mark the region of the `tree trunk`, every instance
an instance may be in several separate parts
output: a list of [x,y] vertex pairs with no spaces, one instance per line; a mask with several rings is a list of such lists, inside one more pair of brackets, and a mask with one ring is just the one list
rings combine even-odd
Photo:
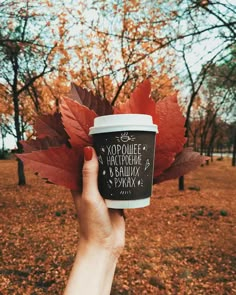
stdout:
[[207,155],[209,158],[207,161],[206,159],[206,165],[209,165],[210,161],[211,158],[211,162],[213,162],[213,156],[214,142],[216,137],[217,131],[216,125],[215,127],[214,125],[212,131],[211,136],[209,142],[208,148],[207,151]]
[[184,190],[184,176],[180,176],[179,179],[179,190],[182,191]]
[[[14,120],[15,124],[16,133],[17,141],[17,145],[18,153],[22,153],[23,151],[22,146],[20,143],[21,139],[22,141],[22,136],[20,128],[19,115],[19,108],[15,108]],[[18,185],[25,185],[26,183],[26,181],[24,171],[24,167],[23,162],[19,159],[17,159],[18,167],[17,172],[18,170]],[[18,102],[18,99],[17,97],[17,101]],[[19,104],[17,103],[17,105]]]
[[[19,100],[19,95],[17,87],[18,69],[18,62],[17,57],[15,57],[12,62],[14,71],[14,77],[12,89],[13,100],[14,108],[14,122],[16,134],[17,143],[18,153],[22,153],[23,152],[22,145],[19,143],[22,139],[22,134],[20,126],[20,119]],[[17,160],[18,164],[18,170],[17,168],[18,173],[18,185],[25,185],[26,181],[24,171],[24,167],[23,162],[19,159]]]
[[5,136],[3,129],[3,128],[4,127],[0,126],[1,135],[2,145],[0,153],[0,155],[4,160],[5,156],[5,138],[4,134]]
[[232,166],[236,166],[236,125],[234,128],[234,132],[233,147],[232,162]]
[[[18,185],[25,185],[26,183],[25,175],[24,171],[24,167],[23,162],[19,159],[17,159],[18,167],[17,169],[18,173]],[[18,153],[22,153],[23,151],[21,144],[20,145],[21,135],[20,129],[16,128],[17,139],[17,143]],[[16,120],[19,124],[19,118],[18,116],[18,121],[15,117],[15,127],[17,124]]]
[[5,136],[4,131],[2,126],[0,126],[1,135],[2,145],[1,149],[4,151],[5,149],[5,141],[4,140]]
[[211,154],[211,162],[215,161],[214,160],[214,147],[212,147]]
[[19,159],[17,159],[18,163],[18,185],[25,185],[26,183],[26,181],[24,171],[24,166],[23,162]]
[[207,148],[207,153],[205,154],[209,157],[208,158],[206,161],[206,165],[210,165],[209,164],[211,153],[211,148],[210,143]]
[[[194,82],[193,77],[190,70],[189,66],[186,59],[185,53],[183,50],[183,57],[185,65],[185,66],[187,70],[191,85],[192,91],[189,104],[188,103],[187,109],[185,123],[185,136],[187,139],[187,143],[186,141],[185,147],[188,147],[189,143],[189,136],[190,122],[190,118],[192,106],[197,95],[206,77],[208,68],[209,68],[210,64],[205,67],[203,67],[203,69],[202,74],[201,72],[199,76],[200,80],[199,82],[198,79]],[[181,176],[179,179],[179,190],[184,190],[184,176]]]

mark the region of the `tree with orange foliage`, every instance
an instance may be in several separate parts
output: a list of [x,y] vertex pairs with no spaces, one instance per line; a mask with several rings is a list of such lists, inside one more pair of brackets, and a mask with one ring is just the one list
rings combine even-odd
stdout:
[[[55,24],[59,31],[60,27],[55,12],[50,11],[49,2],[37,1],[26,1],[23,3],[7,0],[1,4],[0,15],[1,22],[0,37],[0,56],[2,64],[0,70],[1,82],[1,98],[8,96],[7,102],[13,109],[14,134],[17,144],[18,152],[22,153],[22,148],[20,141],[24,139],[24,134],[32,123],[35,113],[42,112],[42,104],[43,98],[38,91],[40,79],[55,70],[52,60],[56,53],[56,50],[62,41],[60,33],[54,28]],[[19,185],[25,185],[25,179],[23,163],[18,159],[18,171]],[[48,103],[43,105],[48,109]],[[1,114],[4,114],[4,110],[1,110]]]
[[68,21],[73,21],[77,26],[76,33],[70,32],[71,37],[67,47],[69,52],[73,55],[73,64],[67,65],[67,71],[68,79],[75,82],[81,86],[94,91],[94,93],[108,100],[114,105],[117,101],[121,102],[129,98],[132,90],[142,81],[146,78],[149,78],[153,87],[153,93],[156,99],[160,99],[174,92],[172,78],[176,79],[175,74],[170,75],[170,71],[174,66],[174,55],[173,50],[166,48],[167,38],[164,38],[164,33],[174,15],[165,13],[161,8],[161,4],[148,3],[143,1],[109,1],[103,0],[97,2],[95,7],[92,3],[79,1],[76,11],[73,7],[67,6],[69,14]]

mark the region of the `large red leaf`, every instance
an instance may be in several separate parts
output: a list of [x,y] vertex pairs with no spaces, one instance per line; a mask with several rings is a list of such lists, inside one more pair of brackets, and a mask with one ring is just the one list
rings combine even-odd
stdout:
[[151,89],[151,85],[149,80],[146,80],[140,84],[139,85],[134,91],[131,96],[131,98],[124,103],[123,103],[119,105],[114,108],[114,113],[118,114],[122,113],[147,114],[153,116],[154,123],[156,124],[155,121],[156,116],[155,115],[155,101],[150,97]]
[[171,165],[175,159],[175,155],[179,153],[183,148],[186,141],[185,134],[185,130],[184,126],[185,124],[185,120],[178,104],[176,95],[167,97],[166,97],[166,98],[157,102],[155,109],[156,118],[155,121],[158,126],[159,133],[158,134],[156,140],[155,164],[154,169],[154,176],[155,178],[159,175]]
[[155,108],[156,122],[158,126],[159,132],[158,140],[158,144],[162,149],[167,151],[171,151],[175,153],[179,153],[183,148],[186,141],[184,124],[185,126],[185,119],[181,111],[177,101],[177,95],[172,95],[174,96],[169,96],[164,99],[157,102]]
[[[161,173],[169,167],[171,166],[171,165],[174,161],[176,153],[172,152],[166,151],[158,147],[158,144],[156,144],[155,156],[154,163],[154,178],[161,174]],[[158,140],[158,135],[156,138],[157,142]]]
[[113,114],[113,109],[109,102],[105,99],[103,99],[97,95],[95,95],[90,91],[79,86],[74,83],[71,83],[71,88],[70,97],[74,100],[94,111],[96,114],[100,116]]
[[72,146],[80,146],[91,145],[92,141],[91,137],[89,135],[89,128],[93,126],[94,122],[94,118],[97,116],[94,111],[93,111],[73,100],[68,98],[63,98],[61,105],[62,119],[64,127],[65,127],[66,131],[70,138],[70,142]]
[[168,180],[180,177],[197,168],[207,160],[207,157],[203,156],[202,156],[198,153],[193,151],[192,148],[185,148],[176,156],[175,160],[171,166],[160,175],[158,177],[154,177],[154,183],[159,183]]
[[153,117],[153,123],[158,125],[158,132],[156,139],[155,165],[154,172],[155,178],[159,175],[171,165],[175,159],[175,155],[181,151],[186,140],[184,136],[185,132],[184,124],[186,123],[178,104],[176,95],[167,97],[164,99],[156,102],[150,97],[151,87],[149,80],[146,80],[136,88],[128,101],[117,106],[114,111],[116,113],[133,113],[148,114]]
[[82,148],[69,148],[65,146],[59,147],[52,147],[47,150],[35,151],[31,153],[17,154],[17,155],[24,163],[26,167],[28,167],[35,172],[38,172],[42,177],[47,179],[54,184],[61,185],[73,190],[79,190],[81,187],[82,170],[83,156],[83,152]]
[[50,147],[55,147],[60,146],[62,145],[60,139],[57,137],[51,137],[45,136],[47,137],[41,138],[32,139],[25,141],[21,141],[21,143],[23,147],[25,153],[27,153],[38,150],[45,150],[49,148]]
[[37,138],[43,138],[47,136],[50,137],[57,137],[61,144],[67,142],[68,138],[67,132],[66,134],[62,121],[61,114],[56,112],[52,116],[51,114],[38,116],[36,119],[34,127],[36,131],[37,135]]

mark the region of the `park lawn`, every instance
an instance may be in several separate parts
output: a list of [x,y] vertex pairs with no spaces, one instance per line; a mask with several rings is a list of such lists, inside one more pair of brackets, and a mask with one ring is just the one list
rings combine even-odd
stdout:
[[[111,294],[138,294],[205,294],[221,295],[236,294],[236,167],[231,167],[230,158],[222,161],[215,161],[208,166],[201,167],[185,177],[186,190],[182,192],[177,191],[177,180],[170,181],[154,186],[151,204],[148,208],[126,210],[126,246],[118,264]],[[27,185],[23,187],[17,186],[16,167],[16,160],[0,161],[0,268],[0,294],[18,295],[37,294],[62,294],[70,270],[73,262],[78,242],[78,225],[69,190],[46,183],[30,171],[26,171]]]

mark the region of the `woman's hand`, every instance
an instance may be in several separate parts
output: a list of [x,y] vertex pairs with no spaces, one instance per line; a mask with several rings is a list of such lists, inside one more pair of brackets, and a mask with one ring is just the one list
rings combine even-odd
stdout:
[[83,188],[82,193],[73,191],[72,194],[78,216],[80,227],[80,237],[78,251],[76,259],[64,294],[69,295],[77,294],[90,295],[100,294],[105,295],[110,293],[111,286],[118,257],[121,253],[125,242],[125,224],[122,210],[114,209],[108,209],[103,199],[98,190],[98,186],[97,182],[98,176],[98,163],[95,151],[92,147],[85,147],[84,152],[83,181]]

